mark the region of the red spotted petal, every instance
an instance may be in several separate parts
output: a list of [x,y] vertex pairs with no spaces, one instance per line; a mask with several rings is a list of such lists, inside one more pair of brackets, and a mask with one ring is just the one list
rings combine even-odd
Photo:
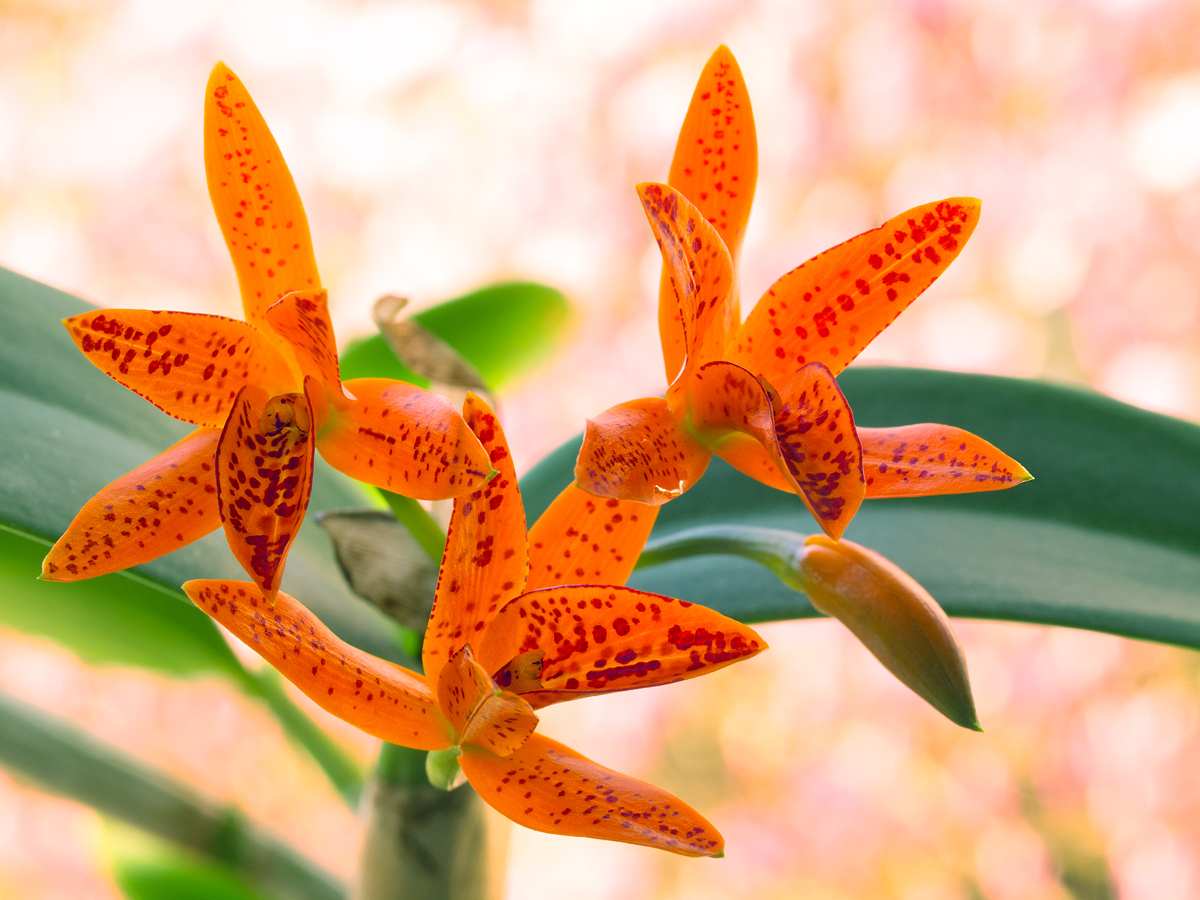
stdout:
[[[646,183],[637,187],[648,220],[655,235],[682,319],[687,370],[691,371],[709,360],[721,358],[728,337],[737,326],[732,298],[735,289],[731,256],[717,232],[700,211],[678,191],[666,185]],[[673,385],[680,382],[676,372],[667,374]]]
[[454,406],[446,398],[404,382],[380,378],[361,378],[346,382],[346,389],[357,399],[345,409],[332,409],[330,422],[317,439],[322,456],[333,466],[353,478],[416,499],[435,500],[455,498],[483,483],[491,471],[486,452]]
[[572,484],[565,489],[529,529],[530,572],[526,587],[530,590],[570,583],[623,584],[628,579],[655,522],[658,508],[635,502],[600,498]]
[[724,842],[718,831],[690,806],[661,789],[606,768],[537,733],[512,755],[504,759],[478,748],[466,748],[459,759],[463,772],[481,797],[504,816],[530,829],[556,834],[596,838],[653,847],[688,856],[717,856],[723,852]]
[[193,580],[182,585],[191,601],[263,658],[323,709],[376,737],[400,745],[425,750],[443,750],[451,745],[451,731],[424,679],[420,675],[359,650],[341,641],[297,600],[280,591],[272,606],[252,583],[223,580]]
[[222,62],[213,68],[206,90],[204,122],[204,155],[209,194],[237,273],[247,322],[263,323],[266,310],[288,292],[320,290],[321,285],[313,252],[307,219],[291,175],[276,142],[244,85]]
[[42,579],[54,581],[77,581],[142,564],[184,546],[215,530],[221,523],[217,500],[215,462],[220,429],[201,428],[153,459],[105,487],[85,505],[43,561]]
[[777,385],[787,382],[807,364],[820,361],[836,375],[934,281],[958,255],[978,223],[980,202],[972,198],[953,198],[917,207],[818,255],[780,278],[762,297],[730,343],[726,357]]
[[867,498],[966,493],[1005,489],[1033,479],[1024,467],[983,439],[961,429],[937,424],[919,424],[893,428],[858,428],[858,434],[863,446]]
[[292,390],[298,383],[283,358],[264,335],[248,323],[220,316],[166,311],[108,309],[91,311],[63,320],[74,342],[94,365],[171,416],[204,427],[223,427],[238,391],[248,383],[274,393]]
[[434,684],[443,665],[463,644],[477,645],[490,621],[505,602],[523,592],[528,572],[528,550],[525,518],[513,463],[503,431],[492,410],[478,397],[469,393],[462,415],[484,448],[497,474],[479,490],[455,500],[434,602],[423,645],[423,664],[427,679]]
[[768,646],[754,630],[703,606],[618,586],[572,585],[527,593],[505,605],[489,627],[478,650],[479,663],[490,673],[500,673],[499,686],[506,687],[503,671],[511,660],[537,650],[541,652],[540,688],[521,692],[535,709],[567,699],[671,683],[705,674],[756,654]]
[[[757,141],[749,95],[736,60],[727,47],[721,46],[713,53],[699,79],[678,139],[668,182],[689,199],[714,226],[729,250],[735,269],[754,194],[757,174]],[[669,384],[682,367],[686,355],[677,302],[670,286],[670,271],[665,269],[660,289],[659,321],[667,379]],[[740,323],[736,291],[731,298],[732,324]]]
[[613,407],[588,422],[575,471],[576,484],[585,491],[603,497],[658,506],[682,494],[702,477],[712,456],[709,450],[681,426],[665,400],[656,397],[627,402]]
[[220,438],[217,454],[218,498],[228,544],[242,566],[269,599],[274,598],[288,552],[305,515],[310,496],[313,467],[312,405],[306,394],[279,395],[272,398],[256,387],[246,386],[238,396],[234,410]]
[[[714,361],[698,371],[691,393],[694,427],[711,441],[715,452],[724,457],[723,435],[735,431],[750,435],[761,444],[791,487],[804,501],[827,534],[836,539],[856,513],[865,495],[861,449],[854,426],[852,413],[833,376],[821,364],[810,364],[778,394],[738,365]],[[733,441],[734,452],[727,461],[736,465],[745,461],[744,442]],[[756,469],[746,473],[758,477]]]
[[510,755],[532,735],[539,720],[527,701],[511,692],[501,690],[474,658],[470,645],[463,645],[442,668],[438,679],[437,692],[439,704],[458,737],[458,743],[475,745],[502,757]]
[[265,318],[272,329],[290,344],[300,367],[305,375],[314,377],[323,389],[324,396],[341,406],[354,399],[346,394],[341,384],[335,337],[329,315],[326,290],[295,292],[287,295],[271,306],[265,313]]

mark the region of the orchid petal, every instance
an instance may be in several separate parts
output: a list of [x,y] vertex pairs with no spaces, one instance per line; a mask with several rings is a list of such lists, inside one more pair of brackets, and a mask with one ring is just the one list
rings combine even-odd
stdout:
[[[697,372],[691,393],[693,426],[711,442],[717,455],[723,455],[722,437],[730,431],[748,434],[761,444],[792,490],[801,497],[827,534],[837,539],[857,511],[865,495],[861,450],[850,409],[830,372],[818,363],[808,365],[779,394],[742,367],[726,362],[712,362]],[[743,443],[734,443],[729,463],[737,465],[747,462]],[[745,471],[754,478],[762,473],[757,467]]]
[[471,490],[483,482],[491,471],[486,453],[453,404],[441,396],[407,383],[381,378],[361,378],[346,382],[346,389],[357,399],[347,409],[333,409],[329,424],[317,437],[322,457],[334,467],[353,478],[413,498],[425,500],[450,499]]
[[[710,57],[699,79],[678,138],[668,182],[692,202],[719,233],[736,266],[754,194],[757,174],[757,142],[750,100],[740,68],[730,50],[722,45]],[[678,305],[670,285],[670,270],[665,267],[660,286],[659,323],[668,384],[682,368],[686,353]],[[731,320],[735,327],[740,321],[737,291],[730,296]]]
[[216,491],[215,462],[220,429],[201,428],[143,465],[106,486],[85,505],[43,561],[41,578],[52,581],[76,581],[101,575],[142,564],[184,546],[215,530],[221,523]]
[[658,508],[631,501],[598,498],[573,484],[562,491],[529,530],[530,572],[526,587],[529,591],[567,583],[583,583],[623,585],[630,575],[657,517]]
[[[735,290],[731,257],[716,230],[682,193],[667,185],[647,183],[638,185],[638,192],[648,220],[655,235],[679,309],[686,353],[685,371],[693,371],[705,362],[721,358],[728,337],[736,327],[730,300]],[[687,380],[677,372],[667,374],[674,386]]]
[[[610,585],[568,585],[529,592],[509,602],[494,619],[480,642],[478,662],[491,673],[502,672],[511,659],[541,651],[540,687],[521,693],[535,708],[578,697],[668,684],[714,671],[757,654],[768,646],[754,630],[705,607],[668,597]],[[506,687],[506,678],[498,677],[499,686]]]
[[463,645],[442,668],[437,681],[437,696],[440,707],[454,729],[460,744],[472,744],[502,757],[508,756],[528,740],[538,725],[538,718],[528,702],[512,692],[501,690],[474,657],[470,645]]
[[777,384],[788,382],[808,362],[822,362],[836,376],[949,266],[965,245],[979,219],[980,201],[961,197],[918,206],[807,261],[778,279],[754,307],[727,349],[726,358]]
[[271,605],[253,583],[224,580],[192,580],[182,586],[191,601],[259,655],[323,709],[377,738],[416,749],[437,750],[451,746],[450,728],[422,676],[360,650],[342,641],[297,600],[280,591]]
[[266,310],[265,318],[270,327],[290,344],[303,375],[315,377],[323,389],[323,396],[343,407],[354,398],[346,393],[340,381],[336,342],[329,313],[326,290],[292,292],[286,295]]
[[310,379],[306,379],[306,393],[271,397],[251,384],[241,390],[219,442],[217,453],[217,477],[218,497],[227,540],[237,560],[270,600],[276,595],[286,558],[304,516],[310,498],[314,456],[312,433],[312,405],[309,396]]
[[958,428],[936,424],[917,424],[894,428],[858,428],[858,434],[862,444],[867,498],[955,494],[1005,489],[1033,479],[1025,468],[982,438]]
[[711,458],[711,453],[693,436],[681,426],[664,399],[648,398],[628,402],[612,407],[588,422],[575,470],[576,483],[583,490],[598,496],[658,506],[682,494],[700,479]]
[[72,339],[96,367],[173,417],[204,427],[223,427],[239,388],[248,383],[276,392],[292,390],[296,382],[285,361],[262,333],[245,322],[220,316],[193,313],[123,309],[106,309],[82,313],[63,321]]
[[476,642],[496,613],[507,601],[523,592],[528,572],[528,550],[525,518],[513,463],[502,428],[492,410],[477,396],[469,393],[462,416],[481,444],[498,474],[474,493],[455,499],[434,604],[426,631],[422,654],[425,673],[431,684],[436,683],[441,666],[464,644]]
[[665,791],[602,766],[551,739],[535,734],[507,759],[476,748],[467,746],[458,761],[477,793],[496,810],[520,825],[548,833],[602,839],[654,847],[687,856],[719,856],[725,843],[717,830],[695,810]]
[[247,323],[263,323],[267,309],[289,292],[320,290],[321,284],[313,252],[306,215],[288,167],[262,116],[243,84],[222,62],[213,68],[206,90],[204,122],[204,159],[210,197],[237,274]]

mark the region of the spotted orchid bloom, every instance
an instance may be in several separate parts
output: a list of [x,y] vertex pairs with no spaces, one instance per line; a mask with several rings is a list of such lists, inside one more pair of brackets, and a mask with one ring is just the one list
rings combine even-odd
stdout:
[[216,65],[207,86],[204,125],[205,164],[210,195],[239,279],[246,321],[184,312],[107,309],[87,312],[63,321],[78,347],[99,369],[174,417],[197,426],[197,430],[160,455],[104,488],[85,505],[43,562],[42,578],[59,581],[86,579],[146,562],[201,538],[223,524],[231,550],[262,592],[275,596],[289,549],[309,505],[315,449],[335,468],[362,481],[422,500],[449,499],[474,489],[492,473],[485,451],[451,402],[407,383],[370,378],[341,382],[334,336],[314,257],[306,216],[289,170],[263,118],[242,83],[224,64]]
[[616,405],[589,422],[575,472],[578,486],[596,495],[658,505],[682,494],[701,477],[714,453],[754,479],[801,497],[829,537],[838,539],[864,499],[1005,489],[1031,478],[1023,467],[982,439],[950,425],[922,424],[883,429],[858,427],[834,377],[935,280],[957,256],[978,222],[980,203],[972,198],[953,198],[916,207],[809,260],[776,281],[742,323],[735,270],[757,178],[756,136],[750,102],[737,62],[724,46],[711,57],[696,89],[676,147],[668,184],[639,184],[639,195],[664,259],[659,308],[660,335],[669,387],[666,396]]
[[[523,507],[504,434],[487,404],[470,394],[462,414],[487,451],[499,474],[482,488],[455,501],[433,607],[423,646],[424,677],[344,644],[294,599],[281,592],[272,608],[249,582],[191,581],[183,587],[194,603],[264,658],[323,708],[374,736],[404,746],[457,756],[461,771],[483,799],[512,820],[536,830],[639,844],[691,856],[721,855],[724,841],[714,827],[687,804],[659,789],[609,769],[536,732],[538,709],[563,700],[670,683],[713,671],[756,654],[767,646],[753,630],[702,606],[611,584],[628,576],[650,525],[636,519],[638,505],[600,500],[568,487],[527,535]],[[564,575],[564,561],[576,566]]]

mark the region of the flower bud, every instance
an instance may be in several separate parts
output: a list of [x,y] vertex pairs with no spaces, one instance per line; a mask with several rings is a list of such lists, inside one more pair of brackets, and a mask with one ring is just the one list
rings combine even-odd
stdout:
[[797,560],[801,583],[815,609],[842,622],[891,673],[953,722],[965,728],[980,730],[962,651],[943,610],[914,579],[890,561],[871,550],[846,540],[834,541],[824,535],[808,536]]
[[431,751],[426,756],[426,773],[430,784],[439,789],[450,791],[466,782],[466,777],[461,769],[458,758],[462,752],[461,747],[453,746],[443,750]]

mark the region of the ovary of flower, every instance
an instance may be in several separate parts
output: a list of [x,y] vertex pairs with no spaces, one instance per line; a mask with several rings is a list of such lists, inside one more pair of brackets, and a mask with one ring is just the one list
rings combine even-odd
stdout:
[[537,830],[633,843],[691,856],[721,855],[724,841],[714,827],[688,805],[660,789],[608,769],[535,732],[538,708],[564,700],[676,682],[752,657],[767,646],[753,630],[702,606],[618,586],[630,572],[654,517],[640,518],[637,505],[593,497],[568,487],[527,534],[522,503],[504,434],[490,408],[470,394],[462,414],[499,473],[483,487],[455,500],[434,603],[423,646],[424,677],[346,645],[296,601],[282,592],[272,609],[250,583],[193,580],[183,587],[194,603],[258,653],[327,711],[386,741],[429,751],[457,750],[462,771],[484,800],[514,821]]
[[757,178],[756,139],[750,102],[738,65],[726,47],[715,51],[698,83],[677,144],[668,184],[642,184],[637,190],[665,262],[660,292],[659,323],[668,387],[666,398],[637,400],[611,408],[589,422],[575,472],[578,486],[600,496],[657,504],[672,499],[677,484],[685,491],[701,477],[714,453],[758,481],[799,495],[829,536],[839,538],[864,498],[994,490],[1013,486],[1031,477],[1019,464],[982,439],[949,425],[922,424],[885,429],[858,428],[834,377],[935,280],[958,255],[979,219],[979,201],[955,197],[919,206],[821,254],[779,278],[742,323],[735,269]]
[[85,313],[63,321],[74,342],[98,368],[174,417],[199,429],[154,459],[104,488],[85,506],[46,557],[41,577],[62,582],[88,578],[147,562],[204,536],[223,522],[231,550],[262,592],[273,598],[310,496],[315,449],[337,469],[363,481],[419,499],[448,499],[474,489],[491,474],[487,456],[455,408],[443,398],[405,383],[382,379],[340,380],[335,340],[312,249],[305,212],[280,150],[243,84],[222,64],[215,66],[207,85],[204,123],[205,161],[210,195],[237,273],[246,320],[181,312],[110,309]]

